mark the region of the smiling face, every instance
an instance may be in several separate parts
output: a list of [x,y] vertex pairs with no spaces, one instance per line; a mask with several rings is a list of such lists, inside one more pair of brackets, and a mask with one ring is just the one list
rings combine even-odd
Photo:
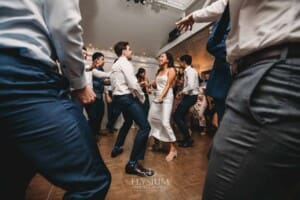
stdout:
[[102,67],[103,67],[105,63],[104,56],[99,56],[101,57],[97,57],[93,62],[93,63],[97,68]]
[[160,55],[159,59],[159,63],[160,67],[164,67],[162,66],[168,65],[169,61],[166,54],[164,53]]

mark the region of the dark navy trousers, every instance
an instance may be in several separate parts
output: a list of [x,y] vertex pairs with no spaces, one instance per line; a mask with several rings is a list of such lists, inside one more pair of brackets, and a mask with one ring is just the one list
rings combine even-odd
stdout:
[[197,95],[184,95],[183,99],[182,99],[174,113],[174,120],[176,124],[180,130],[183,136],[183,140],[186,141],[190,140],[191,138],[190,134],[189,133],[189,129],[187,125],[185,124],[184,119],[184,118],[188,111],[197,101]]
[[148,137],[150,130],[150,126],[147,120],[147,117],[142,106],[137,99],[130,94],[126,95],[114,96],[115,108],[117,112],[121,111],[125,120],[119,132],[115,145],[115,147],[121,147],[124,143],[127,135],[134,121],[139,127],[134,143],[130,158],[131,161],[143,160],[144,158]]
[[0,151],[2,162],[0,166],[0,180],[1,184],[0,195],[16,200],[20,199],[24,199],[25,192],[28,184],[36,172],[40,173],[52,183],[66,190],[64,199],[88,200],[104,199],[109,188],[111,180],[111,176],[100,155],[93,135],[82,113],[68,97],[65,90],[68,86],[66,79],[42,64],[36,61],[18,56],[0,55]]
[[86,111],[88,116],[88,122],[91,129],[94,134],[95,135],[99,135],[99,132],[101,128],[101,125],[104,114],[104,103],[103,98],[96,97],[95,101],[92,103],[85,106]]

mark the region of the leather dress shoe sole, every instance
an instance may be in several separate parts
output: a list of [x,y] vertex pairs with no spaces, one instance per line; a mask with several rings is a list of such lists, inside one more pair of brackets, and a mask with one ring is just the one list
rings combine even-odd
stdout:
[[152,170],[147,169],[141,166],[142,165],[135,164],[137,165],[133,166],[126,165],[125,170],[126,173],[129,174],[135,175],[143,177],[153,176],[154,175],[154,171]]

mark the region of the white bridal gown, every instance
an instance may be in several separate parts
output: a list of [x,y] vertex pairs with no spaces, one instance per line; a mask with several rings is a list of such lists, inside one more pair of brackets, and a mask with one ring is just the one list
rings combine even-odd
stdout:
[[[151,126],[151,130],[150,135],[163,142],[175,142],[176,138],[173,129],[171,128],[170,121],[173,102],[174,99],[173,90],[171,86],[163,100],[163,103],[158,103],[152,102],[149,113],[149,122]],[[154,99],[158,98],[162,92],[167,82],[168,77],[166,73],[165,75],[159,76],[156,77],[156,82],[157,88],[154,94]]]

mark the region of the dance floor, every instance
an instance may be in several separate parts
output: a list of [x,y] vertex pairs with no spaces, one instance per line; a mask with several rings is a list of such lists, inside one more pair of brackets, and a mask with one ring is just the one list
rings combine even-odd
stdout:
[[[194,146],[190,148],[182,148],[178,147],[178,156],[173,162],[166,162],[165,157],[168,153],[164,151],[158,152],[147,150],[143,164],[147,167],[151,168],[155,170],[155,176],[144,178],[126,174],[124,168],[128,160],[131,151],[132,145],[136,131],[133,127],[128,135],[124,148],[124,153],[115,158],[109,157],[117,134],[106,136],[102,136],[98,138],[98,146],[102,156],[112,175],[112,181],[111,186],[106,198],[108,200],[117,200],[121,199],[128,200],[140,199],[147,200],[201,200],[202,191],[207,167],[207,152],[212,139],[210,136],[202,135],[197,132],[193,132]],[[53,185],[48,182],[38,173],[32,180],[27,190],[26,200],[61,200],[65,191]],[[151,141],[149,140],[149,146]]]

